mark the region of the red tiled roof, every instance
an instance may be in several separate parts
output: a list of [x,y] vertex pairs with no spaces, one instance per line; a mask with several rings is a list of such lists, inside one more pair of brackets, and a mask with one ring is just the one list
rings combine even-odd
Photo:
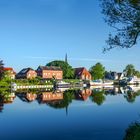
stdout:
[[3,67],[3,70],[6,71],[12,71],[13,74],[17,74],[16,73],[13,69],[14,68],[8,67]]
[[85,68],[83,67],[79,67],[81,68],[75,68],[75,75],[80,76],[83,72],[85,69],[85,73],[88,75],[90,75],[89,71]]
[[3,70],[5,71],[9,71],[9,70],[13,71],[13,68],[9,67],[4,67]]

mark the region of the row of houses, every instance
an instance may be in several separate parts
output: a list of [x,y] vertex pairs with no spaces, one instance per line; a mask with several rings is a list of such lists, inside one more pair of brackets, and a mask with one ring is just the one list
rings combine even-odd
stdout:
[[[35,70],[31,68],[23,68],[20,72],[16,73],[13,69],[13,68],[8,67],[4,67],[3,70],[4,71],[6,72],[11,79],[32,79],[38,76],[44,79],[50,79],[54,78],[59,80],[63,79],[63,72],[61,68],[60,67],[50,66],[40,66]],[[92,78],[92,77],[89,71],[84,67],[74,68],[75,73],[75,77],[76,79],[87,80],[91,80]],[[110,71],[105,74],[105,79],[114,80],[121,80],[125,77],[125,73],[119,73]]]
[[[38,70],[35,70],[31,68],[25,68],[20,71],[21,72],[16,73],[13,69],[14,68],[7,67],[3,68],[3,71],[5,71],[11,79],[32,79],[37,77],[38,76],[44,79],[54,79],[52,78],[60,80],[63,79],[63,72],[61,68],[60,67],[50,66],[40,66],[36,69]],[[83,67],[79,67],[81,68],[76,68],[74,69],[75,73],[75,78],[77,79],[86,80],[90,80],[92,79],[91,75],[87,69]]]

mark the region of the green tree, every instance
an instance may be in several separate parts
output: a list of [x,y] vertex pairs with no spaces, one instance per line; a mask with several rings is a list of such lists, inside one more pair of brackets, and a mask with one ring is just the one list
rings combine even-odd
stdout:
[[130,64],[129,65],[128,64],[124,70],[124,72],[125,72],[127,77],[134,76],[136,70],[135,69],[134,65]]
[[140,77],[140,71],[136,70],[134,73],[134,75],[138,77],[139,79]]
[[73,66],[70,66],[67,62],[58,60],[54,61],[53,61],[45,65],[48,66],[56,66],[61,67],[61,68],[63,71],[63,78],[67,79],[71,79],[74,78],[74,71],[72,67]]
[[104,66],[100,63],[98,63],[96,64],[90,68],[89,72],[91,73],[93,79],[103,79],[105,74],[105,67],[102,67]]
[[93,90],[93,92],[91,96],[90,97],[92,101],[98,105],[102,105],[105,100],[105,94],[104,96],[105,91],[99,91]]
[[126,129],[126,133],[125,136],[123,140],[140,140],[140,123],[136,122],[136,123],[131,124],[127,130]]
[[130,48],[135,45],[136,45],[138,40],[140,36],[140,0],[101,0],[102,4],[101,3],[102,11],[102,12],[105,16],[105,21],[108,25],[112,27],[117,31],[116,34],[109,34],[109,37],[107,41],[106,42],[108,46],[104,48],[104,51],[109,50],[116,47],[126,48]]

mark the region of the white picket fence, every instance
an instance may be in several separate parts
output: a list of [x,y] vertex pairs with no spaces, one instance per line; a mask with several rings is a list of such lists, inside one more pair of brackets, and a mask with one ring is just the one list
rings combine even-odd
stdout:
[[11,85],[12,90],[25,89],[34,89],[45,88],[50,89],[48,88],[53,88],[53,85],[29,85],[25,86],[19,85],[21,86],[14,84]]

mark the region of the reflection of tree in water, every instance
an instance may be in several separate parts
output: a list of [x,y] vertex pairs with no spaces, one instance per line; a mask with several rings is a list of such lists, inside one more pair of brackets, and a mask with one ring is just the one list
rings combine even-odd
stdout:
[[105,94],[104,96],[105,91],[103,90],[101,91],[95,90],[94,89],[90,97],[92,101],[98,105],[104,104],[103,103],[105,100]]
[[133,123],[133,125],[132,123],[126,131],[126,133],[124,139],[125,140],[140,140],[140,123]]
[[136,97],[140,96],[140,91],[135,92],[133,91],[127,91],[125,95],[124,96],[128,102],[132,103],[135,102],[136,98]]
[[58,109],[68,107],[71,102],[72,104],[72,99],[74,99],[74,94],[75,90],[68,90],[64,92],[64,94],[63,98],[64,96],[63,100],[59,101],[56,101],[48,103],[48,105],[54,108]]
[[0,112],[2,112],[4,108],[2,107],[4,107],[3,98],[0,94]]

